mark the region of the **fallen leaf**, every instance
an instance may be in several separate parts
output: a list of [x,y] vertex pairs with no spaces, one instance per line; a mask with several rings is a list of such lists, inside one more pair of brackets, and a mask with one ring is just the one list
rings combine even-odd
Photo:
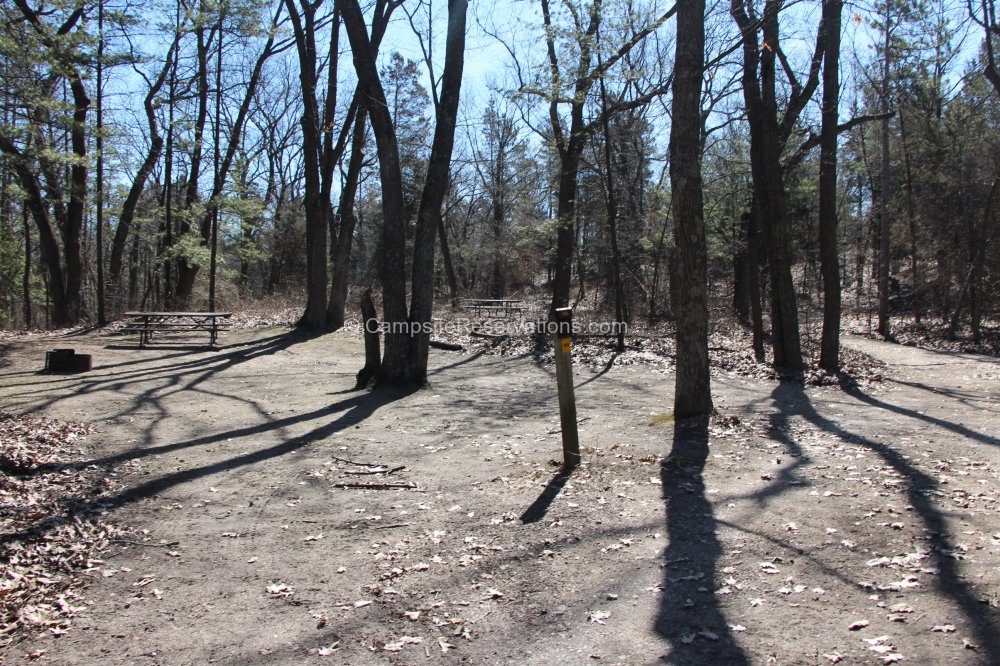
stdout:
[[597,610],[598,611],[590,611],[588,614],[588,620],[592,623],[602,624],[602,625],[606,624],[605,620],[607,620],[610,616],[609,612]]
[[269,594],[279,597],[284,597],[291,596],[294,592],[293,588],[284,584],[272,584],[267,587],[266,590]]

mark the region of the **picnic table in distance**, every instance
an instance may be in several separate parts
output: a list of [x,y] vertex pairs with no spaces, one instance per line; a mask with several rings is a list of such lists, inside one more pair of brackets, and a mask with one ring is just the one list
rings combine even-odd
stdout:
[[125,316],[129,318],[122,331],[126,333],[138,333],[140,337],[139,342],[140,349],[145,347],[151,340],[153,333],[193,332],[202,331],[209,333],[210,337],[209,346],[215,346],[217,342],[218,332],[229,328],[226,320],[231,316],[232,312],[126,312]]
[[520,314],[524,309],[524,301],[516,299],[496,299],[474,298],[465,298],[459,300],[459,306],[464,309],[475,312],[477,316],[490,315],[500,315],[508,317],[515,313]]

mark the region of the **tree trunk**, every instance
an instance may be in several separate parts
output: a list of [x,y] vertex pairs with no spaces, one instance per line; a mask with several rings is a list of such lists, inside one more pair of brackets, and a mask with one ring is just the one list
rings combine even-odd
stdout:
[[372,295],[371,289],[366,289],[360,301],[365,347],[365,365],[358,373],[356,379],[356,390],[368,387],[380,373],[381,364],[380,349],[379,323],[377,317],[377,312]]
[[466,31],[467,0],[449,0],[445,60],[439,102],[436,109],[436,124],[423,191],[418,212],[412,271],[412,299],[409,319],[412,326],[408,365],[403,375],[407,383],[419,385],[426,383],[430,333],[429,327],[433,308],[434,282],[433,278],[435,237],[441,222],[441,209],[449,187],[450,169],[464,66],[464,58]]
[[[203,3],[199,9],[199,21],[195,30],[196,37],[197,73],[197,109],[194,126],[194,136],[191,150],[187,184],[184,199],[184,209],[189,212],[199,198],[199,183],[204,152],[204,132],[208,116],[209,89],[208,76],[208,42],[206,38],[205,17],[202,13],[207,9]],[[190,307],[190,300],[199,268],[196,264],[190,263],[186,257],[180,257],[177,263],[177,276],[172,298],[168,306],[175,309],[185,310]],[[179,233],[182,237],[191,231],[190,215],[186,215],[181,218]]]
[[838,247],[837,188],[837,160],[839,92],[839,64],[842,0],[823,0],[823,21],[827,32],[824,58],[819,197],[819,237],[824,306],[820,367],[830,372],[840,371],[839,349],[840,345],[841,291]]
[[670,141],[669,146],[672,207],[677,243],[677,280],[676,373],[674,411],[676,419],[709,414],[712,410],[708,341],[707,256],[703,203],[701,164],[702,139],[701,88],[704,71],[705,30],[704,25],[705,0],[679,0],[677,4],[677,30]]
[[732,304],[734,314],[741,325],[747,327],[751,325],[750,283],[753,278],[750,267],[749,256],[749,226],[752,215],[748,212],[744,212],[737,223],[736,228],[736,241],[738,246],[733,259],[733,300]]
[[[795,87],[787,103],[784,114],[779,119],[776,74],[777,55],[780,50],[779,14],[782,4],[777,0],[767,0],[761,20],[750,20],[742,0],[731,0],[731,13],[741,30],[743,43],[743,91],[750,131],[750,152],[756,219],[760,226],[767,251],[771,294],[772,345],[775,365],[796,371],[803,367],[799,330],[796,294],[791,273],[792,260],[788,230],[787,200],[781,159],[784,148],[799,116],[817,86],[823,31],[820,25],[808,83]],[[762,44],[757,41],[758,31],[762,32]]]
[[670,221],[670,216],[665,216],[664,222],[661,228],[657,244],[654,260],[652,283],[650,292],[648,316],[647,317],[648,323],[653,324],[659,317],[659,301],[661,276],[666,234]]
[[560,162],[558,184],[556,219],[556,251],[553,269],[553,296],[549,314],[557,309],[569,306],[572,277],[572,269],[576,242],[576,199],[579,168],[584,142],[578,139],[571,128],[571,138]]
[[[580,162],[586,142],[584,111],[587,94],[595,79],[589,75],[594,41],[601,20],[601,7],[598,2],[591,7],[589,21],[585,33],[578,38],[580,46],[573,100],[570,106],[570,124],[567,138],[560,123],[558,108],[561,100],[554,96],[549,102],[549,115],[559,154],[559,168],[556,219],[556,251],[553,269],[553,295],[550,310],[550,318],[555,319],[555,309],[569,306],[573,262],[576,246],[575,223],[577,218],[576,201]],[[547,45],[550,64],[554,71],[558,71],[558,65],[548,0],[540,0],[543,18],[547,31]]]
[[[764,345],[764,333],[762,309],[760,256],[759,243],[760,235],[757,214],[751,211],[748,227],[747,259],[749,275],[749,288],[752,342],[755,359],[758,363],[764,363],[766,359]],[[756,211],[756,207],[752,205],[751,210]]]
[[993,200],[1000,182],[1000,177],[994,179],[987,197],[980,223],[973,233],[971,239],[978,251],[976,253],[973,259],[969,293],[970,305],[970,325],[973,343],[979,344],[982,339],[983,291],[983,275],[985,267],[986,252],[990,239],[988,229],[993,217]]
[[407,318],[405,266],[405,229],[402,179],[397,138],[360,6],[357,0],[336,0],[350,43],[363,103],[369,114],[377,148],[382,196],[383,226],[381,236],[380,271],[382,287],[383,315],[386,326],[382,363],[376,382],[393,382],[404,378],[409,350],[409,336],[406,328]]
[[438,220],[438,238],[445,270],[446,278],[448,284],[451,304],[454,309],[458,304],[458,284],[456,275],[449,246],[446,227],[443,214]]
[[11,157],[10,163],[13,167],[21,188],[25,195],[25,207],[31,214],[39,233],[38,239],[41,258],[45,271],[47,290],[51,297],[53,309],[52,322],[55,327],[63,327],[75,323],[70,316],[69,304],[66,299],[65,276],[62,266],[62,255],[59,244],[37,176],[30,168],[27,157],[10,142],[4,134],[0,133],[0,148]]
[[364,156],[365,135],[367,119],[367,112],[362,106],[356,116],[348,167],[341,193],[339,208],[340,225],[336,240],[335,254],[333,262],[333,277],[327,316],[327,321],[331,330],[337,330],[344,325],[346,303],[350,277],[350,261],[354,235],[357,219],[354,211],[355,199]]
[[31,276],[31,260],[32,252],[28,205],[24,205],[22,212],[22,220],[25,243],[25,259],[22,285],[23,293],[23,310],[26,330],[30,330],[32,326]]
[[96,261],[97,321],[99,326],[105,326],[106,320],[104,254],[104,184],[103,127],[103,82],[104,34],[104,0],[98,0],[98,46],[96,68],[96,91],[97,95],[96,116],[96,150],[97,154],[95,191],[96,207],[95,231]]
[[908,133],[906,128],[905,115],[901,109],[899,114],[900,134],[900,141],[902,149],[904,166],[910,253],[911,285],[911,294],[914,317],[914,323],[919,327],[922,319],[922,286],[919,272],[916,201],[913,184],[913,175],[908,144]]
[[612,267],[611,273],[614,293],[616,322],[618,327],[616,351],[620,353],[625,352],[625,313],[624,292],[621,274],[622,259],[618,241],[617,208],[618,208],[616,195],[609,115],[607,105],[607,96],[605,83],[603,77],[599,80],[599,86],[601,101],[601,110],[602,126],[604,137],[604,156],[606,176],[606,207],[608,231],[612,254]]
[[500,299],[504,298],[506,287],[504,278],[502,258],[502,234],[505,210],[502,194],[495,192],[492,204],[493,259],[493,274],[491,282],[491,293],[493,298]]
[[[891,339],[889,315],[889,292],[891,237],[891,222],[889,208],[891,178],[890,145],[890,122],[888,116],[882,120],[881,127],[880,213],[881,225],[880,232],[878,274],[878,332],[885,339]],[[884,28],[882,87],[881,91],[883,112],[889,113],[889,98],[890,80],[889,53],[891,44],[890,15],[890,3],[885,3]]]
[[303,201],[306,221],[307,289],[307,304],[299,325],[311,328],[322,328],[326,317],[327,259],[327,239],[329,202],[324,202],[321,197],[320,157],[322,145],[322,131],[317,103],[318,86],[316,81],[317,51],[315,40],[315,13],[320,3],[302,2],[301,18],[292,0],[285,0],[292,21],[300,68],[299,74],[303,98],[303,113],[301,119],[303,150],[303,165],[305,188]]

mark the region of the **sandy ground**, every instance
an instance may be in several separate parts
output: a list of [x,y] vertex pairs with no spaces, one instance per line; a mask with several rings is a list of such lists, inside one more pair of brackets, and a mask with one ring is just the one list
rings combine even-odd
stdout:
[[[191,345],[160,345],[139,351],[129,339],[94,334],[7,343],[0,357],[0,408],[94,424],[86,463],[102,466],[122,484],[107,517],[133,531],[89,577],[88,605],[66,635],[29,637],[0,651],[0,662],[21,663],[31,651],[45,650],[35,664],[440,664],[761,664],[1000,663],[1000,363],[997,359],[850,339],[847,343],[891,364],[884,383],[873,389],[810,388],[719,373],[712,380],[719,417],[675,429],[669,417],[674,377],[641,364],[577,371],[577,397],[585,465],[568,478],[557,476],[560,446],[553,368],[527,358],[432,351],[432,387],[409,393],[352,391],[363,356],[361,340],[341,333],[310,338],[274,329],[226,334],[217,352]],[[95,356],[92,372],[73,376],[38,375],[46,349],[70,346]],[[661,463],[675,445],[695,453],[682,466]],[[399,484],[386,490],[342,486],[364,483]]]

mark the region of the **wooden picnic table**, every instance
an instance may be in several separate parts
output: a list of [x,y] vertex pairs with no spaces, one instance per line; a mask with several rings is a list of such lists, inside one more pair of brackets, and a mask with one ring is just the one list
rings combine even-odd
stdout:
[[516,299],[497,299],[475,298],[460,299],[459,305],[464,309],[473,311],[478,316],[495,314],[507,317],[515,313],[520,314],[524,308],[524,301]]
[[159,333],[203,331],[210,333],[210,346],[215,346],[217,342],[218,332],[229,328],[225,321],[231,316],[232,312],[126,312],[125,316],[129,319],[122,331],[128,333],[138,333],[140,337],[139,342],[140,348],[144,348],[151,340],[153,333]]

